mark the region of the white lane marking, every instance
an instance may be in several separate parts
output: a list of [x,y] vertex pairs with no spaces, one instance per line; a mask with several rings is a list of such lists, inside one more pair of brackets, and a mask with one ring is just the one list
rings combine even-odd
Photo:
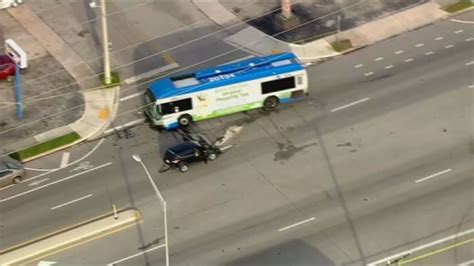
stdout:
[[133,94],[120,98],[120,102],[121,102],[131,99],[135,97],[137,97],[141,95],[145,94],[145,91],[141,92],[140,92]]
[[95,166],[93,165],[88,161],[83,161],[85,162],[82,162],[77,166],[72,169],[69,170],[69,172],[79,171],[83,170],[87,170],[92,168]]
[[474,84],[470,85],[469,84],[468,88],[474,88]]
[[369,76],[374,74],[374,72],[368,72],[363,75],[365,76]]
[[396,55],[401,54],[405,52],[403,50],[399,50],[394,53],[396,54],[398,54]]
[[36,265],[39,266],[49,266],[57,263],[58,262],[48,261],[38,261],[40,262]]
[[425,55],[428,55],[426,56],[431,55],[435,53],[432,51],[428,51],[430,52],[426,52]]
[[297,226],[314,220],[317,218],[314,217],[312,217],[307,219],[293,224],[279,229],[277,230],[280,232],[284,231]]
[[467,266],[473,264],[474,264],[474,259],[458,264],[457,266]]
[[448,49],[454,47],[454,45],[450,44],[451,45],[446,45],[445,48]]
[[49,180],[51,178],[46,178],[38,180],[37,180],[33,182],[32,182],[26,186],[32,187],[30,186],[36,186],[40,184]]
[[464,40],[467,42],[469,42],[474,40],[474,38],[468,38]]
[[424,43],[419,43],[414,46],[418,48],[424,46]]
[[12,184],[2,187],[0,187],[0,191],[3,190],[10,188],[14,186],[14,184]]
[[436,173],[423,178],[419,179],[416,180],[415,183],[419,183],[427,180],[438,176],[444,174],[445,174],[452,171],[452,170],[453,169],[450,168],[446,169],[442,171]]
[[380,61],[384,59],[384,57],[379,57],[375,59],[373,60],[375,61]]
[[362,64],[357,64],[359,65],[355,65],[354,68],[359,68],[365,66]]
[[468,234],[474,233],[474,228],[472,228],[465,231],[455,234],[446,237],[423,245],[421,245],[412,249],[401,252],[379,260],[371,263],[367,264],[367,266],[377,266],[377,264],[384,263],[384,265],[388,265],[386,264],[391,260],[399,257],[406,254],[411,254],[420,250],[451,240]]
[[33,171],[44,172],[49,172],[53,170],[59,169],[60,168],[51,169],[47,169],[33,168],[25,167],[23,168],[29,171]]
[[124,80],[124,83],[127,84],[133,83],[140,80],[152,77],[158,74],[174,69],[179,67],[180,66],[176,63],[172,63],[162,67],[142,73],[138,75],[131,77],[128,78]]
[[82,200],[86,199],[93,196],[91,195],[93,194],[89,194],[87,195],[82,197],[66,202],[62,204],[60,204],[50,208],[52,210],[54,210],[68,205]]
[[474,24],[474,21],[466,21],[454,19],[451,19],[451,21],[460,23],[469,24]]
[[14,199],[19,197],[33,192],[44,188],[58,183],[63,182],[76,177],[95,170],[108,166],[112,164],[112,162],[108,162],[108,163],[103,164],[91,169],[63,178],[45,185],[20,193],[14,195],[3,199],[0,199],[0,203],[5,202],[9,200]]
[[466,66],[470,66],[470,65],[474,64],[474,61],[472,61],[465,63]]
[[385,66],[385,69],[390,69],[394,67],[394,65],[389,65]]
[[157,246],[153,248],[148,249],[144,251],[134,254],[122,259],[112,262],[106,265],[111,266],[119,263],[130,259],[144,254],[152,251],[157,249],[165,247],[165,245],[163,244],[158,246]]
[[409,58],[404,60],[406,62],[411,62],[415,60],[413,58]]
[[122,125],[117,126],[113,128],[107,129],[109,130],[104,131],[104,134],[108,134],[113,132],[115,131],[119,131],[123,129],[137,125],[142,123],[146,120],[143,118],[135,120],[134,121],[128,122]]
[[454,31],[455,34],[458,34],[463,32],[463,30],[462,29]]
[[61,170],[61,168],[57,168],[47,172],[34,176],[25,180],[24,182],[30,182],[36,179],[44,176],[55,172]]
[[339,107],[331,110],[331,112],[335,112],[351,106],[364,102],[370,100],[370,98],[365,98],[360,100],[344,105]]
[[[44,173],[37,176],[35,176],[24,181],[26,182],[30,181],[45,175],[59,170],[62,168],[48,169],[29,168],[27,168],[25,167],[26,170],[33,171],[44,171],[49,173]],[[105,138],[103,138],[94,146],[95,147],[82,157],[68,164],[67,166],[69,166],[81,161],[91,155],[105,140]]]
[[438,37],[434,39],[437,41],[442,40],[445,38],[441,36]]
[[61,162],[60,164],[60,168],[64,168],[68,163],[70,157],[70,153],[68,152],[64,152],[62,156]]

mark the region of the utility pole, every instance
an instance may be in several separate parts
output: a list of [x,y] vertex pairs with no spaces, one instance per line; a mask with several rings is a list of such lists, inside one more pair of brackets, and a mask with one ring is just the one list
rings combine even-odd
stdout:
[[341,15],[338,15],[337,18],[337,29],[336,38],[336,42],[339,42],[340,26],[342,25],[340,25],[341,21]]
[[107,25],[106,6],[106,2],[105,0],[101,0],[102,25],[103,41],[104,64],[104,81],[105,85],[107,85],[111,83],[111,79],[110,60],[109,50],[108,31]]
[[[109,51],[108,30],[107,24],[106,5],[106,0],[101,0],[100,8],[101,10],[101,14],[102,34],[103,36],[102,41],[104,60],[103,64],[104,66],[104,84],[107,85],[111,84],[111,75],[110,58]],[[89,3],[91,8],[95,8],[98,7],[95,1],[95,0]]]
[[282,0],[281,3],[282,16],[286,19],[287,19],[291,18],[292,14],[291,8],[291,4],[290,1],[292,0]]

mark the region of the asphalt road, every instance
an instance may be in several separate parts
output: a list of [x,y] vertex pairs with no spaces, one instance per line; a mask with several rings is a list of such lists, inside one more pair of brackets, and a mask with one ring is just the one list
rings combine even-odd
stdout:
[[[0,190],[0,250],[109,211],[114,203],[120,208],[136,207],[143,213],[143,224],[42,259],[63,264],[104,264],[116,262],[137,265],[164,265],[162,217],[159,204],[140,165],[131,159],[131,155],[137,153],[143,158],[168,203],[171,262],[176,265],[249,265],[254,264],[291,265],[358,265],[375,261],[473,228],[473,108],[474,33],[472,25],[445,20],[307,69],[310,79],[310,99],[291,105],[282,105],[278,111],[269,114],[255,111],[246,116],[241,114],[199,123],[201,130],[213,137],[218,137],[226,126],[238,124],[244,126],[235,146],[215,162],[191,166],[189,173],[168,172],[158,175],[160,156],[165,148],[177,141],[172,134],[156,132],[144,125],[134,128],[135,137],[129,139],[112,136],[99,143],[90,143],[69,150],[72,160],[89,155],[80,163],[37,177],[20,185]],[[455,264],[473,260],[472,249],[464,246],[437,255],[440,261]],[[57,168],[62,156],[58,154],[27,165],[37,168]],[[472,12],[456,18],[462,20],[472,18]],[[60,206],[80,197],[85,199],[66,205]],[[429,250],[420,250],[413,255],[421,255]],[[95,145],[100,145],[89,154]]]

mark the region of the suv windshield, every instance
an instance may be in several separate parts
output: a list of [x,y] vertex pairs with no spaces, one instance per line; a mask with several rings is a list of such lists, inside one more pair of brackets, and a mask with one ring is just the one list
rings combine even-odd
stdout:
[[2,166],[1,168],[6,169],[19,169],[19,168],[16,164],[9,162],[4,162],[3,161]]

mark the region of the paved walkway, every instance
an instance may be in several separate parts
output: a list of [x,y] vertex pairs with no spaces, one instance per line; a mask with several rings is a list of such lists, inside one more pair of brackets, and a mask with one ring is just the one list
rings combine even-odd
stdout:
[[[428,3],[420,5],[404,11],[396,13],[390,16],[366,23],[360,26],[340,33],[339,38],[342,39],[350,39],[352,44],[356,48],[358,48],[372,44],[414,29],[427,25],[448,15],[450,13],[444,12],[436,2],[429,2]],[[336,39],[336,34],[325,38],[329,42],[334,42]]]
[[[276,39],[240,21],[235,15],[220,4],[218,0],[192,0],[195,5],[214,22],[223,27],[227,27],[239,23],[246,26],[237,26],[243,28],[231,36],[225,39],[228,43],[257,55],[268,54],[282,52],[293,52],[303,61],[316,61],[326,57],[330,57],[340,54],[333,50],[330,44],[336,40],[336,34],[302,45],[298,45],[284,42]],[[350,39],[355,48],[363,47],[407,31],[426,25],[447,15],[448,13],[441,10],[439,5],[434,2],[429,2],[405,11],[400,12],[390,16],[376,20],[340,33],[338,38],[345,39]],[[238,27],[232,27],[232,30]]]
[[81,136],[81,140],[92,139],[103,131],[113,120],[117,111],[118,106],[120,87],[104,89],[90,90],[101,86],[98,77],[94,77],[95,74],[86,62],[67,44],[39,17],[38,17],[28,5],[21,5],[20,7],[8,9],[8,13],[20,24],[54,57],[68,72],[85,92],[82,93],[85,101],[85,110],[81,118],[74,123],[39,134],[22,141],[22,148],[30,146],[72,132],[76,132]]

